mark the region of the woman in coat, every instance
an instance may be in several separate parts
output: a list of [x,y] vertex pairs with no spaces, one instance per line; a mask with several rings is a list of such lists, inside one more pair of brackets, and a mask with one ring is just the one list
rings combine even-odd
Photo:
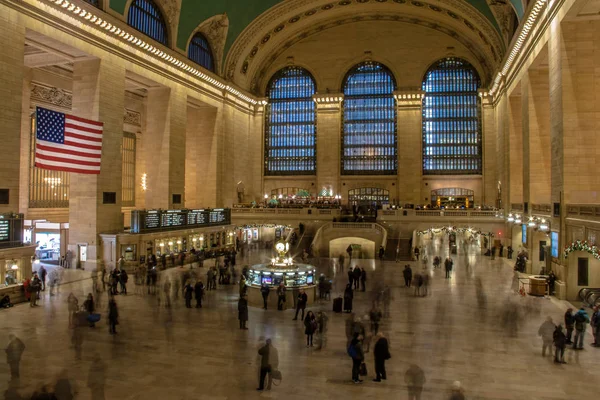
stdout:
[[[93,297],[91,293],[89,293],[86,300],[85,300],[83,305],[85,310],[88,314],[89,315],[93,314],[95,310],[95,305]],[[89,326],[94,328],[95,324],[96,323],[89,321]]]
[[240,297],[240,298],[238,302],[238,320],[239,318],[240,329],[245,330],[247,330],[246,324],[248,320],[248,307],[247,296],[243,295],[245,296]]
[[315,316],[312,311],[308,311],[308,312],[304,320],[305,332],[305,333],[307,337],[307,343],[306,347],[312,347],[313,345],[313,335],[317,329],[317,322]]
[[349,312],[353,311],[352,310],[353,294],[352,284],[347,284],[344,294],[344,311]]

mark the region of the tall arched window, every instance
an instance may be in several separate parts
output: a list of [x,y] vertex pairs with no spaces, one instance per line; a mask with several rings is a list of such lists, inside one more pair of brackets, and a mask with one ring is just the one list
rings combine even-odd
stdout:
[[435,63],[428,71],[425,76],[422,87],[425,92],[423,103],[423,174],[431,175],[481,174],[482,168],[481,124],[481,112],[480,101],[477,90],[480,86],[480,80],[476,70],[466,61],[455,58],[446,58]]
[[214,63],[213,54],[210,45],[208,41],[203,34],[197,32],[193,37],[188,47],[188,58],[193,61],[207,69],[214,72]]
[[390,70],[384,65],[371,61],[358,64],[347,73],[343,86],[344,99],[343,104],[341,171],[346,175],[392,175],[397,173],[396,105],[393,93],[396,88],[396,82]]
[[303,68],[293,66],[281,69],[272,77],[267,89],[268,104],[266,108],[265,139],[265,175],[313,175],[316,171],[316,120],[315,105],[312,97],[316,91],[316,84],[311,74]]
[[128,15],[128,24],[143,33],[155,40],[165,45],[169,44],[168,43],[167,27],[163,16],[158,7],[152,0],[134,0],[131,4]]

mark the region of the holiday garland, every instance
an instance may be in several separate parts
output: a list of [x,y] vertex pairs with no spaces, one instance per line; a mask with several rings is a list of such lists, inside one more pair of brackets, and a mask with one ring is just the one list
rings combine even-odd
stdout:
[[430,228],[426,230],[422,231],[417,231],[417,235],[424,235],[433,233],[435,234],[444,232],[448,235],[452,233],[470,233],[474,235],[480,235],[493,237],[495,235],[490,232],[485,232],[471,228],[457,228],[456,226],[450,227],[445,226],[440,228]]
[[587,241],[582,241],[578,240],[565,247],[563,254],[566,259],[570,253],[576,251],[584,251],[592,255],[596,259],[600,260],[600,255],[598,252],[598,247],[594,245],[590,245]]
[[282,229],[280,228],[292,229],[293,227],[289,225],[271,224],[243,224],[245,225],[240,225],[236,226],[236,229],[242,229],[263,228],[273,228]]

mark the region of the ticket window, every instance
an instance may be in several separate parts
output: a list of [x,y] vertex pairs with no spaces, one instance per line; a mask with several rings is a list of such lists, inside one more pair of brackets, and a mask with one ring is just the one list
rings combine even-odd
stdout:
[[7,259],[4,263],[0,264],[0,275],[2,278],[2,282],[0,282],[0,286],[9,286],[18,284],[22,279],[21,269],[18,263]]
[[134,245],[121,245],[121,258],[122,256],[125,261],[134,261],[136,260],[137,250],[137,245],[133,244]]

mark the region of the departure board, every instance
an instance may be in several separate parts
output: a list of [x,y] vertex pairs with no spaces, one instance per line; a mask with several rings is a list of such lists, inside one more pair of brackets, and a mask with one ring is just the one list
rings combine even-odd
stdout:
[[203,209],[193,210],[184,209],[180,210],[134,210],[131,214],[131,222],[130,233],[138,233],[167,230],[224,225],[230,224],[231,218],[230,209]]
[[10,223],[8,220],[0,219],[0,242],[7,241],[11,240],[10,239]]

